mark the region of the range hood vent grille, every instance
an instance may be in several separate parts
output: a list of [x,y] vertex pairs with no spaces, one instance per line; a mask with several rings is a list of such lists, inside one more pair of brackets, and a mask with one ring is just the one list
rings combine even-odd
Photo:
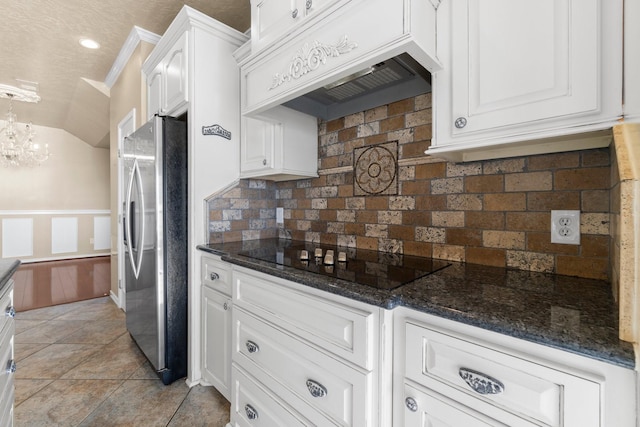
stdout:
[[318,117],[329,120],[362,111],[424,93],[431,92],[430,74],[416,61],[407,54],[402,54],[354,74],[334,83],[318,89],[284,104],[288,107]]

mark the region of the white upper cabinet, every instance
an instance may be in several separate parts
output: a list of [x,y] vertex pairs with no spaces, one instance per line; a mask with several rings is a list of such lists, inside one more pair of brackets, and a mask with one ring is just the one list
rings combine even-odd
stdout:
[[322,6],[328,3],[328,0],[251,0],[251,14],[252,20],[251,37],[251,45],[254,52],[269,43],[275,41],[279,37],[285,34],[307,16],[316,11]]
[[[545,0],[533,1],[517,0],[462,0],[443,2],[438,9],[438,56],[444,68],[433,76],[434,108],[434,139],[427,153],[455,160],[470,160],[605,146],[610,142],[607,138],[573,141],[565,136],[611,127],[622,115],[622,0]],[[551,137],[565,137],[563,141],[543,140]]]
[[150,119],[155,113],[162,114],[177,115],[186,110],[186,105],[188,100],[187,83],[188,70],[187,51],[187,32],[183,33],[161,61],[156,66],[147,78],[147,118]]
[[317,121],[314,117],[283,107],[276,107],[259,117],[243,117],[242,128],[243,132],[241,142],[241,178],[260,177],[276,181],[280,181],[313,177],[317,177],[317,153],[318,149],[317,136]]

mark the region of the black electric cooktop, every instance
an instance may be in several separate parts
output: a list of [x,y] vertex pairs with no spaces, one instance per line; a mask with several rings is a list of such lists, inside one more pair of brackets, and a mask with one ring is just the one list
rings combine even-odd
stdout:
[[[409,283],[419,278],[433,273],[450,265],[445,261],[407,255],[325,245],[316,245],[312,243],[298,242],[285,246],[275,245],[271,247],[262,247],[238,252],[238,254],[246,257],[340,279],[385,290],[390,290]],[[328,250],[334,250],[333,264],[325,264],[325,256]],[[342,251],[346,256],[346,261],[337,261]],[[308,260],[301,259],[302,252],[307,250]],[[316,257],[315,253],[319,247],[322,251],[322,257]]]

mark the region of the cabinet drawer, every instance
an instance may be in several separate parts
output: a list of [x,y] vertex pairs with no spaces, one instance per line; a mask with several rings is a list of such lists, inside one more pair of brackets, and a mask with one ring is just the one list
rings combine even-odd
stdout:
[[224,262],[210,257],[202,256],[202,282],[205,286],[223,293],[231,297],[231,291],[232,275],[230,266]]
[[375,343],[374,331],[377,317],[367,304],[357,304],[351,300],[352,307],[301,292],[257,276],[238,271],[234,273],[234,303],[303,338],[313,345],[327,350],[368,370],[372,369]]
[[[507,425],[493,420],[454,401],[427,389],[417,388],[405,383],[404,388],[404,421],[402,425],[409,427],[409,426],[468,427],[507,427]],[[528,426],[535,427],[534,424],[529,423]]]
[[[362,420],[371,420],[372,409],[369,397],[373,390],[373,373],[358,371],[311,347],[288,334],[241,310],[235,310],[233,314],[234,319],[235,347],[234,361],[269,386],[273,382],[273,378],[295,395],[308,404],[313,410],[308,413],[297,407],[307,418],[313,418],[316,411],[321,413],[343,426],[364,425]],[[280,388],[274,384],[273,389]],[[279,396],[285,396],[278,391]]]
[[233,394],[231,411],[232,425],[238,427],[260,427],[285,426],[289,427],[302,426],[306,426],[312,424],[305,420],[298,414],[291,410],[274,395],[235,366],[233,366],[232,371]]
[[[451,397],[485,414],[498,414],[502,411],[549,426],[599,426],[601,385],[598,381],[577,376],[479,345],[411,323],[406,323],[406,377],[429,388]],[[466,382],[476,384],[476,390]]]
[[8,283],[4,287],[4,291],[0,297],[0,332],[5,327],[8,321],[13,322],[13,318],[15,315],[15,310],[13,306],[13,279],[10,279]]
[[15,332],[15,323],[12,319],[9,323],[6,323],[0,334],[0,396],[4,396],[8,395],[9,391],[14,389],[14,373],[9,369],[14,362],[13,339]]

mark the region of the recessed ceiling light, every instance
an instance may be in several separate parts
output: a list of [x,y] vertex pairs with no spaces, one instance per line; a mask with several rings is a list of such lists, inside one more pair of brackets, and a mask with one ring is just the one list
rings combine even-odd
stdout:
[[84,47],[90,49],[96,49],[100,48],[100,44],[97,42],[91,39],[85,38],[81,39],[80,39],[79,43]]

